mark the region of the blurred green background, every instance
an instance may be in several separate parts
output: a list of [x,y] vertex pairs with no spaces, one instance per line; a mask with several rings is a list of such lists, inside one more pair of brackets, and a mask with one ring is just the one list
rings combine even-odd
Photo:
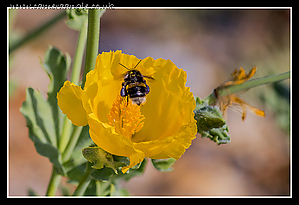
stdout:
[[[120,49],[125,53],[134,55],[140,58],[150,57],[169,59],[188,73],[187,84],[195,96],[206,97],[220,84],[229,78],[231,72],[242,66],[248,72],[252,67],[258,66],[256,77],[290,71],[290,10],[189,10],[152,10],[148,9],[132,10],[122,10],[116,9],[106,11],[101,19],[100,43],[99,52]],[[241,95],[249,103],[266,111],[266,117],[262,118],[249,113],[243,123],[240,114],[231,110],[227,113],[231,139],[229,145],[218,146],[208,139],[196,138],[192,145],[174,165],[174,172],[161,173],[148,164],[144,175],[122,184],[133,195],[157,195],[202,196],[227,195],[231,196],[242,195],[290,195],[290,140],[289,136],[290,116],[290,80],[254,88]],[[11,54],[9,64],[10,97],[9,102],[9,195],[27,195],[29,187],[41,196],[45,194],[51,171],[51,166],[49,160],[37,154],[28,136],[25,120],[18,110],[25,99],[25,88],[30,86],[41,91],[46,96],[49,81],[39,62],[43,58],[48,46],[53,45],[74,57],[77,42],[78,32],[69,28],[63,19],[40,36]],[[19,38],[58,14],[62,10],[18,10],[10,15],[10,40]],[[64,180],[64,184],[73,190],[73,187]]]

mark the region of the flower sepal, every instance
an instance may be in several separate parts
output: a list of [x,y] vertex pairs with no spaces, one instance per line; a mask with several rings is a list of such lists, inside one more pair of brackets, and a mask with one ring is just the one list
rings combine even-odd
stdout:
[[230,142],[230,137],[228,133],[228,128],[226,124],[226,121],[217,107],[210,106],[206,101],[204,101],[197,97],[196,100],[196,108],[194,112],[194,117],[197,122],[197,132],[200,133],[202,138],[206,138],[207,137],[218,144],[218,145],[222,144],[226,144]]
[[87,160],[93,164],[90,168],[97,169],[110,168],[115,172],[109,172],[107,171],[111,176],[113,173],[118,174],[120,168],[129,165],[129,160],[127,157],[119,156],[112,155],[101,148],[96,146],[97,147],[88,147],[83,149],[82,152],[83,155]]
[[153,165],[158,171],[163,172],[168,172],[173,171],[172,165],[177,161],[173,158],[169,158],[167,159],[151,159],[151,161]]

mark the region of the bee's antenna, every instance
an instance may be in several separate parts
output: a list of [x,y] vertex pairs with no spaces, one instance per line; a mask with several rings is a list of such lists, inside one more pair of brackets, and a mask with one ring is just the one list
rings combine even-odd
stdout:
[[125,66],[123,64],[119,63],[119,64],[128,70],[131,70],[129,69]]
[[135,69],[139,64],[142,60],[140,60],[135,66],[133,69]]

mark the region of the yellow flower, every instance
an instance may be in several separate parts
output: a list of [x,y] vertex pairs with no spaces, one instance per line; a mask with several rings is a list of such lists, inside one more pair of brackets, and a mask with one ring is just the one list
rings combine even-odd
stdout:
[[[254,113],[259,116],[265,117],[265,112],[262,110],[251,105],[246,102],[241,98],[233,94],[229,94],[229,95],[222,97],[218,100],[218,104],[223,115],[224,116],[226,116],[226,111],[229,106],[230,106],[236,109],[236,111],[240,112],[242,115],[242,120],[244,121],[246,118],[247,108]],[[241,111],[237,109],[241,107]]]
[[127,102],[127,98],[120,97],[120,93],[124,75],[127,71],[120,63],[128,68],[133,68],[141,60],[132,55],[124,54],[119,50],[117,51],[104,52],[97,56],[95,68],[87,74],[84,89],[68,81],[66,81],[61,89],[57,94],[58,104],[61,109],[76,126],[82,126],[89,125],[91,139],[100,147],[111,154],[128,157],[131,160],[129,166],[122,168],[123,174],[130,168],[142,161],[146,157],[154,159],[161,159],[170,158],[179,159],[190,145],[192,140],[196,137],[197,129],[193,111],[195,108],[195,101],[189,87],[185,87],[186,79],[186,72],[178,68],[169,60],[159,59],[155,60],[150,57],[143,59],[135,69],[145,76],[150,76],[156,80],[147,79],[147,83],[150,88],[146,103],[140,106]]
[[[226,117],[226,111],[229,106],[236,108],[242,115],[242,120],[244,121],[246,117],[247,109],[247,108],[254,113],[259,116],[265,117],[265,112],[262,110],[251,105],[246,102],[241,98],[233,94],[229,94],[225,96],[219,96],[218,93],[220,89],[224,89],[230,87],[228,86],[236,85],[240,84],[248,80],[252,77],[253,77],[256,72],[257,68],[255,67],[254,66],[246,76],[245,70],[241,67],[240,70],[236,69],[231,75],[231,79],[229,81],[225,82],[219,86],[214,90],[215,96],[216,94],[217,101],[216,105],[218,105],[224,117],[225,115]],[[237,109],[237,108],[241,108],[241,111]]]
[[258,67],[253,67],[247,75],[246,75],[245,71],[241,66],[239,71],[237,68],[231,75],[231,77],[232,79],[227,82],[226,82],[221,86],[226,87],[231,85],[235,85],[240,84],[248,80],[252,77],[253,77],[256,72],[257,68]]

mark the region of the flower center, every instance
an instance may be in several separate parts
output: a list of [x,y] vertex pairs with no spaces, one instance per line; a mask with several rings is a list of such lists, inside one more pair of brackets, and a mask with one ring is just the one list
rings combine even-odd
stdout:
[[115,131],[119,134],[121,134],[130,139],[131,139],[133,134],[139,131],[143,127],[144,123],[145,122],[140,122],[145,119],[144,115],[142,115],[140,109],[141,107],[137,105],[133,104],[129,101],[128,103],[128,97],[121,97],[119,94],[113,104],[109,114],[107,115],[109,122],[111,126],[115,127]]

